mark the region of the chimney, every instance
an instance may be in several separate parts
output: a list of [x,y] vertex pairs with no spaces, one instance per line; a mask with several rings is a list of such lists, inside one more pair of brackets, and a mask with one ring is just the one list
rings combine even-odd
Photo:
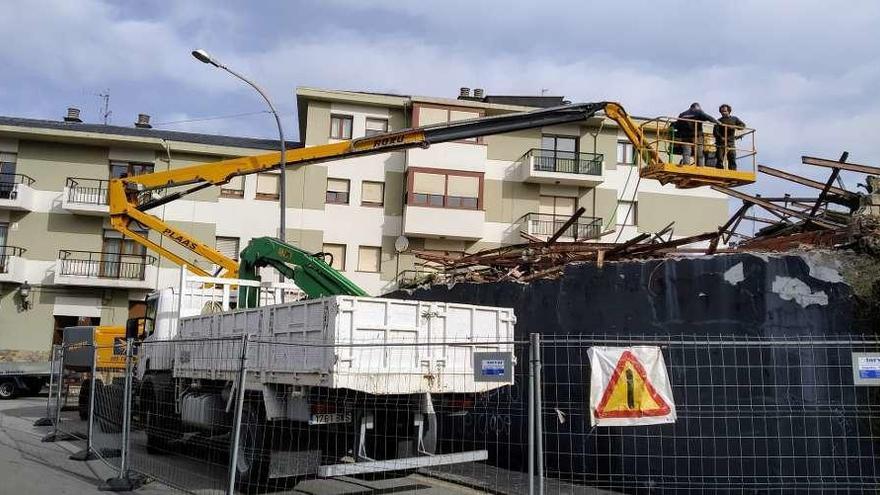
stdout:
[[459,98],[466,98],[470,97],[470,88],[466,87],[461,87],[460,89],[460,93]]
[[138,114],[138,120],[133,125],[138,128],[148,129],[152,128],[150,121],[150,116],[147,114]]
[[478,99],[482,99],[484,96],[484,89],[482,88],[476,88],[475,87],[473,96]]
[[67,116],[63,118],[65,122],[72,122],[81,123],[82,121],[80,118],[80,109],[73,107],[68,107],[67,112]]

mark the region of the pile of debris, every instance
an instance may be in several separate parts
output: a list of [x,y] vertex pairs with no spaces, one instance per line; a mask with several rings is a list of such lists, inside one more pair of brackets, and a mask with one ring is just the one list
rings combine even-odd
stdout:
[[[671,255],[691,255],[753,251],[786,251],[799,248],[853,249],[876,256],[880,255],[880,177],[880,168],[846,163],[848,153],[844,153],[838,161],[802,156],[803,164],[832,169],[828,180],[822,183],[762,164],[757,167],[761,173],[820,190],[818,197],[762,197],[719,186],[712,188],[744,202],[737,212],[716,231],[672,240],[672,223],[656,234],[643,233],[623,243],[605,243],[596,241],[611,232],[604,232],[591,239],[563,243],[560,239],[585,211],[582,207],[546,241],[523,232],[521,236],[528,242],[469,254],[443,254],[432,251],[414,251],[415,256],[421,260],[421,269],[400,282],[403,287],[438,283],[511,281],[528,282],[538,279],[559,277],[570,262],[593,262],[601,265],[607,261],[664,257]],[[866,193],[853,192],[844,188],[839,176],[841,170],[867,174]],[[743,220],[767,225],[751,236],[738,232]],[[750,213],[756,207],[770,213],[769,217]],[[687,247],[702,242],[701,248]]]

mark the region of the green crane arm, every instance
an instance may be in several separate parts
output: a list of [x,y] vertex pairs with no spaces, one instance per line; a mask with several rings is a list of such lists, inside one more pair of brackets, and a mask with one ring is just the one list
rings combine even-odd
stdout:
[[[329,265],[321,258],[301,249],[270,237],[253,238],[240,254],[239,279],[260,281],[259,268],[270,265],[285,277],[291,280],[311,298],[339,295],[368,296],[369,294]],[[239,290],[239,301],[244,301],[247,307],[257,307],[257,291],[249,291],[243,285]]]

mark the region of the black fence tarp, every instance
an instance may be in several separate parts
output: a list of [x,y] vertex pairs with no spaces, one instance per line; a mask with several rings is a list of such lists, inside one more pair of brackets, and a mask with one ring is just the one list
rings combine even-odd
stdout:
[[[799,493],[810,491],[842,493],[876,491],[880,486],[879,447],[876,420],[880,410],[876,389],[853,385],[852,352],[880,352],[871,328],[856,328],[856,301],[835,260],[827,255],[737,255],[609,263],[600,268],[592,264],[568,266],[562,279],[517,283],[461,284],[394,293],[390,297],[513,307],[517,314],[516,337],[525,341],[533,331],[543,334],[544,461],[548,475],[626,492],[694,492]],[[675,424],[661,426],[590,428],[588,412],[589,366],[585,350],[595,342],[622,347],[635,342],[662,346],[680,417]],[[525,452],[513,452],[499,437],[490,460],[497,466],[525,470]],[[526,394],[519,394],[509,430],[526,432]],[[459,428],[446,428],[447,435],[468,435]]]

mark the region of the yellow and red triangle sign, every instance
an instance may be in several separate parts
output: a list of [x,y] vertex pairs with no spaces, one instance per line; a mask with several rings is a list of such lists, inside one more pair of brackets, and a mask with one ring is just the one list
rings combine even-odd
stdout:
[[670,414],[670,406],[656,390],[647,376],[643,366],[632,352],[625,350],[617,363],[600,401],[594,412],[596,419],[623,418],[634,418],[664,416]]

